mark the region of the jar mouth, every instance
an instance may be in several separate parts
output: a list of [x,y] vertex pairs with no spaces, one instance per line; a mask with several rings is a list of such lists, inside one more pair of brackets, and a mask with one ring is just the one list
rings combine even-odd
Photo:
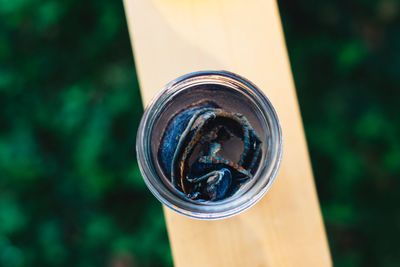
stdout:
[[[136,151],[140,170],[146,184],[155,197],[162,203],[173,210],[181,214],[192,218],[209,220],[226,218],[237,214],[251,207],[267,192],[274,182],[280,165],[282,154],[282,136],[281,129],[277,115],[272,105],[268,99],[256,86],[246,79],[236,74],[226,71],[199,71],[184,75],[168,83],[152,101],[145,110],[139,126],[136,143]],[[190,200],[181,193],[171,184],[166,183],[155,154],[160,141],[160,132],[165,129],[170,110],[179,109],[176,99],[184,99],[188,101],[201,97],[206,98],[219,98],[223,102],[230,97],[222,96],[218,91],[220,87],[225,88],[232,94],[232,100],[227,100],[226,107],[235,110],[239,107],[257,122],[259,132],[264,138],[264,146],[262,159],[250,183],[245,184],[233,195],[223,200],[202,202]],[[206,92],[212,87],[214,91]],[[190,95],[187,93],[196,88]]]

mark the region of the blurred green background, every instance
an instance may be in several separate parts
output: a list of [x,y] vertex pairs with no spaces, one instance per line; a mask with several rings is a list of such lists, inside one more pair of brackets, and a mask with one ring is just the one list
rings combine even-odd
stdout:
[[[139,173],[134,151],[136,130],[142,112],[141,103],[122,2],[109,0],[63,0],[0,0],[0,266],[110,266],[117,267],[140,266],[170,266],[172,262],[161,206],[146,188]],[[400,189],[399,185],[400,163],[400,2],[395,0],[310,1],[283,0],[279,2],[318,190],[335,266],[400,266]]]

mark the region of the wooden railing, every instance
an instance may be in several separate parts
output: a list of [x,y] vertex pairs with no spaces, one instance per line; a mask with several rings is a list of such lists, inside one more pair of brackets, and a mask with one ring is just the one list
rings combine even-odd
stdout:
[[284,144],[283,160],[276,182],[264,198],[256,205],[246,212],[232,218],[218,221],[200,221],[186,218],[167,209],[164,209],[175,265],[184,267],[189,266],[301,266],[310,267],[331,266],[331,259],[317,197],[298,105],[283,35],[277,4],[272,0],[124,0],[125,7],[143,100],[146,105],[161,87],[169,81],[188,72],[202,70],[226,70],[235,72],[249,79],[264,91],[276,109],[282,125]]

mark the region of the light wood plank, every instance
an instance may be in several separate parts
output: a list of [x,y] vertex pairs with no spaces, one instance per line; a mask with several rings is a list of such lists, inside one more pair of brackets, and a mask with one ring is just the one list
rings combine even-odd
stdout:
[[144,104],[147,104],[158,90],[169,81],[183,74],[193,71],[211,69],[222,69],[238,73],[252,81],[261,88],[270,99],[275,107],[281,122],[284,140],[283,162],[275,184],[263,199],[255,206],[246,212],[232,218],[219,221],[198,221],[184,217],[164,208],[175,266],[331,266],[331,260],[315,188],[299,110],[282,31],[278,9],[274,0],[124,0],[125,7]]

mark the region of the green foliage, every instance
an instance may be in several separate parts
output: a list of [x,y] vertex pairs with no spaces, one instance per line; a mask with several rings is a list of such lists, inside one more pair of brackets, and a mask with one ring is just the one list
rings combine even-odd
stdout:
[[[99,0],[80,1],[74,0],[0,0],[0,266],[150,266],[171,265],[171,258],[160,204],[153,198],[145,186],[139,172],[134,151],[136,130],[142,111],[123,8],[121,1]],[[393,0],[305,1],[279,1],[291,60],[324,217],[336,266],[399,266],[400,252],[397,238],[400,233],[399,183],[400,163],[400,114],[398,110],[400,75],[400,3]]]
[[122,2],[116,1],[66,1],[2,0],[0,4],[0,120],[0,266],[148,266],[171,265],[171,259],[161,207],[145,187],[137,166],[134,149],[136,132],[142,109]]
[[399,109],[400,89],[400,2],[391,0],[313,1],[281,1],[280,6],[283,18],[288,47],[295,79],[318,191],[334,261],[336,266],[400,266],[400,251],[397,241],[400,231],[400,179],[400,114]]

